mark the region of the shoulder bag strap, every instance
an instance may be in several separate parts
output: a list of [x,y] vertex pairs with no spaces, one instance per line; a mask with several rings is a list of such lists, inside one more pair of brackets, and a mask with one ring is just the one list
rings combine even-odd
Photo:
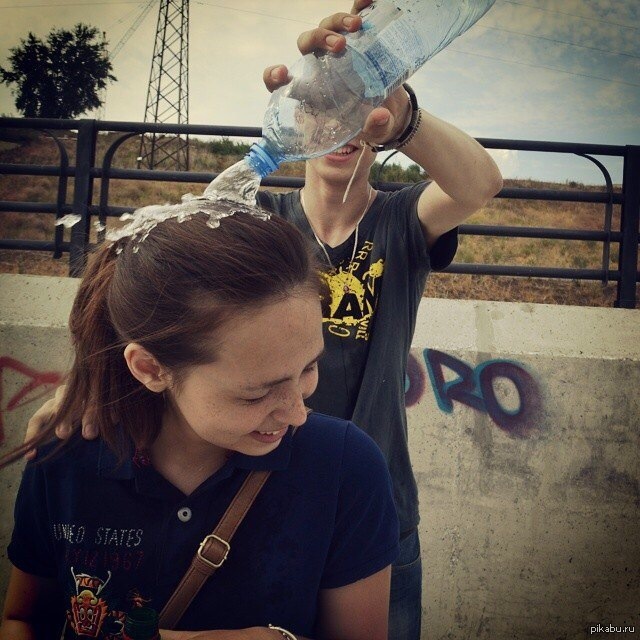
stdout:
[[173,629],[208,578],[224,563],[230,550],[230,541],[271,473],[270,471],[252,471],[247,477],[213,532],[203,539],[187,571],[173,594],[163,609],[160,615],[160,628]]

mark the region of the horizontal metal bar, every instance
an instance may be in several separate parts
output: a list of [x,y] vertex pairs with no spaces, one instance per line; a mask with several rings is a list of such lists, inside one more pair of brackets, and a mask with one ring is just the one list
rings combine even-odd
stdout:
[[478,142],[487,148],[558,153],[575,153],[597,155],[604,155],[624,157],[626,147],[621,145],[612,145],[566,142],[558,142],[527,140],[483,138],[477,138]]
[[[600,203],[607,203],[610,195],[606,192],[515,188],[503,188],[496,197],[513,199]],[[109,173],[110,178],[117,179],[132,179],[148,181],[207,184],[218,175],[217,173],[125,169],[113,168]],[[60,167],[33,165],[0,164],[0,174],[17,175],[60,176],[61,172]],[[271,176],[262,181],[263,186],[273,186],[287,188],[301,188],[304,184],[304,178]],[[408,183],[396,182],[381,182],[376,185],[382,191],[395,191],[406,187]],[[611,199],[614,204],[621,204],[625,201],[622,193],[616,192]],[[101,178],[103,174],[102,168],[93,168],[89,174],[94,178]],[[70,166],[64,174],[70,177],[75,177],[75,166]]]
[[[0,166],[0,175],[19,175],[42,176],[50,176],[59,177],[62,172],[59,165],[40,165],[18,164],[10,164],[2,163]],[[67,176],[72,177],[75,175],[75,167],[71,166],[63,173]]]
[[[517,188],[505,188],[495,197],[531,200],[542,200],[576,202],[605,203],[609,201],[609,193],[603,192]],[[117,179],[135,179],[153,181],[163,181],[207,183],[219,175],[218,173],[166,171],[127,169],[112,169],[109,173],[110,178]],[[304,184],[303,178],[281,176],[269,176],[261,182],[262,186],[273,186],[289,188],[301,188]],[[375,186],[384,191],[395,191],[406,187],[408,183],[400,182],[380,182]],[[613,204],[622,204],[624,200],[622,193],[613,193]],[[103,173],[101,169],[96,168],[91,171],[92,177],[101,178]]]
[[[574,202],[606,203],[609,202],[610,195],[606,192],[578,191],[546,189],[510,188],[503,188],[496,197],[503,198],[530,200],[540,200]],[[623,194],[619,192],[614,192],[611,199],[614,204],[621,204],[625,201]]]
[[[56,244],[51,241],[19,240],[15,239],[0,239],[0,249],[26,250],[33,251],[54,251],[56,248]],[[68,252],[70,247],[70,242],[61,242],[57,247],[64,252]]]
[[[453,263],[443,271],[447,273],[467,274],[476,275],[509,276],[524,277],[536,277],[581,280],[602,280],[605,274],[601,269],[581,269],[559,268],[507,265],[496,265],[469,263]],[[618,280],[620,276],[618,270],[608,271],[608,280]],[[640,272],[637,278],[640,282]]]
[[[0,201],[0,211],[24,213],[57,213],[58,209],[56,203],[29,202]],[[61,213],[72,213],[74,208],[69,204],[61,206]]]
[[[505,187],[495,196],[496,198],[530,200],[575,202],[608,203],[610,197],[608,193],[604,191],[600,192],[588,191],[545,189],[536,189],[512,187]],[[408,183],[402,182],[378,182],[374,183],[377,189],[387,191],[397,191],[406,187]],[[612,196],[612,203],[621,205],[624,201],[623,193],[615,192]]]
[[619,232],[611,232],[610,234],[604,231],[594,230],[581,230],[561,228],[505,226],[464,224],[459,226],[460,234],[482,236],[509,237],[519,237],[526,238],[572,240],[593,241],[605,241],[608,239],[612,242],[619,242],[623,235]]
[[[106,121],[96,120],[96,128],[100,131],[110,131],[158,133],[182,133],[192,135],[216,135],[260,138],[261,134],[261,127],[251,127],[208,125],[187,125],[183,124],[117,121]],[[585,153],[595,155],[607,155],[624,157],[625,147],[621,145],[610,145],[583,143],[509,139],[477,138],[487,148],[560,153]],[[0,127],[67,130],[78,130],[81,120],[62,120],[46,118],[0,118]]]

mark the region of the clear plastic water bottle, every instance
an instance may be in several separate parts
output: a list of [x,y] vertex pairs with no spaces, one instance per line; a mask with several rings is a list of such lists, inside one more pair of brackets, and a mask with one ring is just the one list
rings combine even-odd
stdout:
[[262,139],[251,147],[245,161],[256,174],[263,177],[276,170],[281,163],[312,158],[326,154],[344,145],[361,131],[370,111],[379,105],[423,64],[478,21],[492,6],[496,0],[378,0],[360,13],[363,20],[362,28],[356,32],[346,34],[347,47],[341,53],[306,54],[289,69],[290,82],[273,93],[264,117]]

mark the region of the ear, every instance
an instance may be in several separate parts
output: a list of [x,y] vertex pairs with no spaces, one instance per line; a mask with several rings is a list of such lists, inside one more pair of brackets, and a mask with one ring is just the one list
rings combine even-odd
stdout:
[[164,391],[169,387],[170,381],[170,377],[168,372],[156,359],[156,358],[143,347],[136,343],[129,343],[125,348],[124,355],[125,360],[132,375],[149,390],[155,393],[160,393]]

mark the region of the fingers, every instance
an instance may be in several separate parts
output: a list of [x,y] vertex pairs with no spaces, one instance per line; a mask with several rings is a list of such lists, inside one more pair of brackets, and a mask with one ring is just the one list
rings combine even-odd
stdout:
[[361,134],[363,139],[367,142],[374,144],[382,144],[390,140],[394,139],[394,132],[397,127],[396,120],[390,110],[383,107],[379,107],[372,110],[366,121]]
[[303,55],[314,51],[321,50],[337,53],[343,50],[346,45],[346,38],[339,32],[353,32],[359,30],[362,24],[361,17],[345,13],[336,13],[322,20],[319,27],[301,34],[298,38],[297,44],[300,51]]
[[[24,443],[36,437],[51,419],[55,412],[57,406],[55,398],[47,401],[35,412],[28,422]],[[34,458],[36,454],[36,449],[30,449],[25,455],[25,459],[29,460]]]
[[363,9],[371,4],[373,0],[354,0],[354,3],[351,10],[351,13],[355,13],[354,14],[359,12]]
[[82,435],[84,439],[91,440],[97,438],[98,434],[98,430],[96,424],[95,418],[93,412],[87,410],[82,418]]
[[288,81],[288,71],[286,66],[282,65],[274,65],[265,69],[263,73],[263,81],[269,92],[273,92],[281,86],[285,85]]
[[372,110],[367,119],[363,128],[362,137],[368,142],[375,144],[382,144],[398,138],[402,133],[410,121],[411,115],[411,104],[407,93],[401,86],[385,100],[382,106]]
[[[46,401],[33,415],[28,422],[24,443],[36,437],[51,421],[55,415],[62,401],[65,391],[65,385],[61,385],[56,390],[53,398]],[[36,454],[36,449],[31,449],[24,455],[27,460],[33,459]]]
[[310,31],[303,32],[298,38],[297,43],[298,48],[303,55],[320,50],[337,53],[344,49],[346,44],[346,40],[344,36],[328,29],[318,27]]
[[[319,27],[302,33],[298,38],[297,43],[300,52],[304,55],[316,51],[325,51],[333,53],[338,53],[346,47],[346,40],[342,32],[354,32],[361,28],[363,22],[359,16],[342,12],[334,14],[322,20]],[[265,69],[263,73],[263,81],[267,89],[271,92],[286,84],[289,80],[287,68],[283,65],[273,65]],[[362,8],[370,4],[372,0],[357,0],[354,5]]]
[[335,32],[340,32],[344,31],[351,32],[357,31],[362,26],[362,19],[358,16],[353,14],[341,12],[334,14],[323,19],[319,24],[319,28]]

